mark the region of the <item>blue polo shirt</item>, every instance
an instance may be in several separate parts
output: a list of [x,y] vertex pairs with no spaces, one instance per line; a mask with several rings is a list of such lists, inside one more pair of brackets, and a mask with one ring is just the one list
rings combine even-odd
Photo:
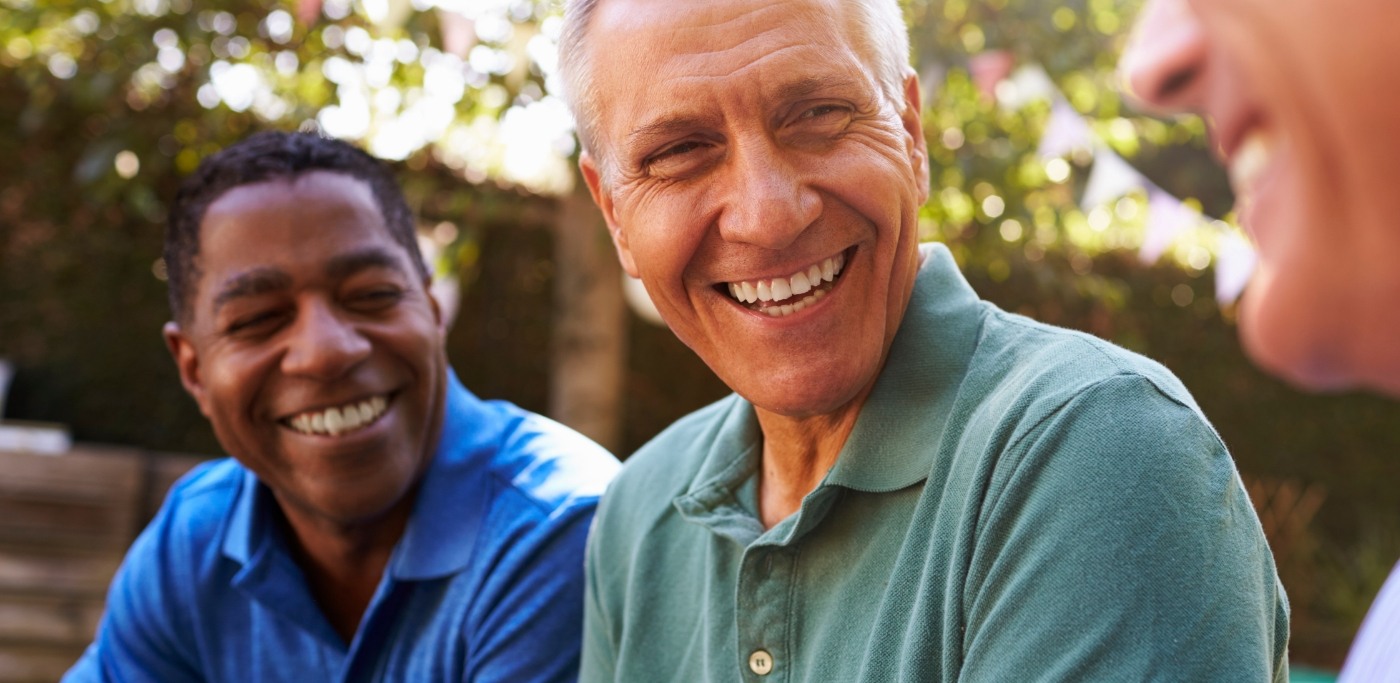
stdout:
[[504,402],[478,400],[450,372],[442,437],[419,491],[414,511],[352,642],[346,644],[323,616],[290,553],[271,492],[236,461],[224,459],[201,466],[175,485],[158,515],[134,543],[112,585],[98,636],[64,681],[260,681],[567,681],[576,678],[582,610],[584,542],[598,499],[619,465],[608,452],[568,428]]

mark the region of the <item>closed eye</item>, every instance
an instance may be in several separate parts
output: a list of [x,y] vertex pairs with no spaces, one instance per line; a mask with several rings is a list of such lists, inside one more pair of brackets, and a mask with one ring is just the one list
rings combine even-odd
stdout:
[[365,312],[373,312],[383,310],[397,303],[403,299],[405,293],[402,289],[395,287],[380,287],[356,293],[350,298],[350,305],[356,309]]
[[799,118],[808,120],[829,117],[834,114],[841,113],[848,113],[851,108],[840,105],[832,104],[824,104],[806,110],[801,114]]
[[225,335],[243,335],[254,334],[270,330],[281,317],[281,311],[265,311],[238,318],[231,322],[225,329]]
[[712,160],[716,157],[714,143],[703,139],[693,140],[682,141],[667,147],[646,158],[643,163],[644,172],[653,178],[676,179],[687,177],[702,170]]
[[664,149],[648,158],[645,163],[648,166],[663,160],[683,155],[701,147],[702,143],[695,141],[686,141]]

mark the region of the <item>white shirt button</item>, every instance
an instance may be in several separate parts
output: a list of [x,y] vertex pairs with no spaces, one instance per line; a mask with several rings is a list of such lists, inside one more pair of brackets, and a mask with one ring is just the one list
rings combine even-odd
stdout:
[[757,675],[762,676],[769,674],[773,668],[773,660],[770,654],[762,649],[754,651],[750,656],[748,662],[751,670]]

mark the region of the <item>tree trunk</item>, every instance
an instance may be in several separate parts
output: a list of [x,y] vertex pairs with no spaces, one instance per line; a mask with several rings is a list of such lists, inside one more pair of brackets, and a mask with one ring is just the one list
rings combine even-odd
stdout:
[[621,285],[621,270],[602,218],[581,182],[574,192],[560,200],[554,235],[554,301],[552,330],[549,415],[577,430],[620,456],[623,388],[627,357],[626,312]]

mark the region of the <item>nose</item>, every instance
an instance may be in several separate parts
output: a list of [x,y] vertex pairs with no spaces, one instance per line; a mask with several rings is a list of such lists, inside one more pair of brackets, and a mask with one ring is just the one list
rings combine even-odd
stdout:
[[1200,106],[1208,59],[1207,39],[1200,22],[1188,0],[1149,0],[1142,9],[1132,36],[1119,62],[1120,75],[1132,99],[1145,109],[1163,113],[1195,110]]
[[298,317],[291,330],[287,348],[282,360],[282,369],[285,374],[323,380],[339,378],[355,367],[368,356],[371,348],[370,342],[352,322],[344,319],[329,303],[314,302],[301,306]]
[[735,147],[727,161],[726,199],[718,222],[721,235],[726,241],[744,243],[775,250],[787,247],[820,216],[822,200],[816,191],[805,179],[802,170],[786,156],[789,152],[770,139]]

